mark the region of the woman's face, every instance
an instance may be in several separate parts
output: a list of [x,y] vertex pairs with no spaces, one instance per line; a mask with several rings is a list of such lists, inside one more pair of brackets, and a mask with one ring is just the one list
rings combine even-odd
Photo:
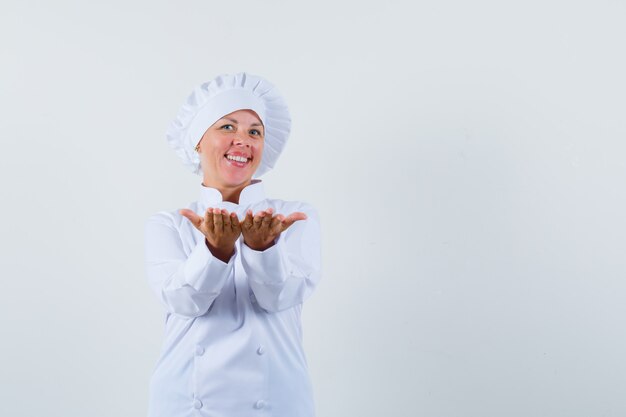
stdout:
[[199,143],[199,153],[204,176],[203,185],[221,189],[228,189],[244,187],[250,183],[252,176],[261,162],[265,134],[264,127],[254,111],[245,109],[233,112],[224,116],[207,129]]

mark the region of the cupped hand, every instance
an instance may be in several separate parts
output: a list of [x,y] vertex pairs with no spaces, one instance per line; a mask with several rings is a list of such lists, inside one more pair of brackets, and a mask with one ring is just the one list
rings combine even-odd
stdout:
[[233,254],[235,244],[241,233],[241,225],[235,212],[229,213],[226,209],[212,208],[208,207],[203,218],[191,210],[187,209],[180,209],[179,213],[188,219],[205,237],[205,243],[214,256],[223,261],[227,262]]
[[244,243],[249,247],[255,250],[262,251],[269,248],[274,244],[274,240],[284,231],[299,220],[307,220],[306,214],[301,212],[295,212],[285,217],[281,214],[273,215],[274,210],[271,208],[258,212],[254,216],[251,210],[247,210],[245,219],[241,224],[241,232],[244,238]]

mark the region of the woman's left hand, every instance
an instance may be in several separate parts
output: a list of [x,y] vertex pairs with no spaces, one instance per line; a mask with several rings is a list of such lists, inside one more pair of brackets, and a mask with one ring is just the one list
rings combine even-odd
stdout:
[[241,231],[246,245],[252,249],[259,251],[265,250],[274,245],[274,240],[284,231],[294,223],[299,220],[307,220],[306,214],[301,212],[295,212],[286,217],[281,214],[273,215],[273,208],[269,208],[259,212],[253,216],[252,210],[247,210],[246,216],[244,220],[241,224]]

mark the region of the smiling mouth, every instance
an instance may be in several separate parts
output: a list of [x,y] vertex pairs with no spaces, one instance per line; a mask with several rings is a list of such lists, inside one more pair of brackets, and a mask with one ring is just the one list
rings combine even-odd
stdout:
[[224,156],[229,162],[233,163],[238,166],[243,166],[249,163],[252,159],[252,157],[248,158],[244,156],[236,155],[225,154]]

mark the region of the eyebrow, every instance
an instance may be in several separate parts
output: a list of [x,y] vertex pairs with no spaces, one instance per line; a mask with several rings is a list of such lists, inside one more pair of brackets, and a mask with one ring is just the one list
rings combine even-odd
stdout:
[[[236,120],[228,117],[224,117],[221,119],[225,119],[228,120],[237,124],[240,123]],[[259,123],[254,123],[249,126],[260,126],[262,127],[263,125]]]

